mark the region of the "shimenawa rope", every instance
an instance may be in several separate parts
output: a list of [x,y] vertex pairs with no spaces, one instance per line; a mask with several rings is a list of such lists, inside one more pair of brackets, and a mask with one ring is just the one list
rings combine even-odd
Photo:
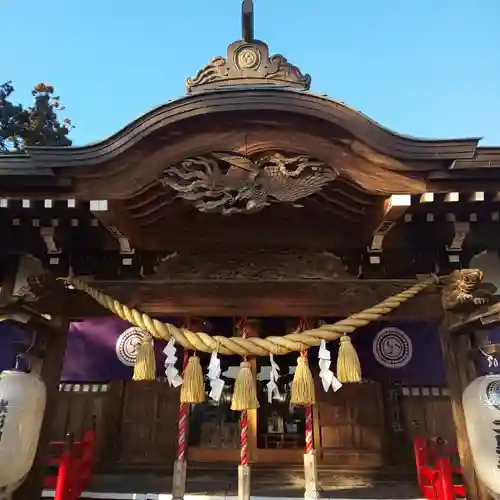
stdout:
[[150,334],[153,338],[167,340],[173,337],[176,343],[190,350],[211,353],[216,349],[219,354],[246,356],[259,356],[280,355],[292,352],[300,352],[306,348],[319,346],[322,339],[329,341],[334,341],[378,319],[391,312],[429,286],[437,282],[437,278],[433,276],[387,299],[372,307],[351,315],[330,325],[324,325],[300,333],[296,332],[282,336],[271,336],[264,338],[252,337],[248,338],[213,336],[203,332],[193,332],[185,328],[179,328],[171,324],[162,322],[125,305],[88,285],[85,281],[78,279],[64,279],[76,289],[86,293],[104,307],[117,316],[133,325]]

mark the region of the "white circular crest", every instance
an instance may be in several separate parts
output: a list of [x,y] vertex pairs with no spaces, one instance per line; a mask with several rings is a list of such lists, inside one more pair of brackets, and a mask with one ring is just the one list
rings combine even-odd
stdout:
[[494,381],[489,383],[486,389],[486,399],[489,404],[496,409],[500,410],[500,381]]
[[413,351],[411,339],[402,330],[393,327],[385,328],[378,332],[373,341],[373,353],[377,361],[382,365],[388,368],[401,368],[408,364],[412,357]]
[[121,334],[117,340],[115,348],[116,354],[121,363],[127,366],[134,366],[137,355],[138,349],[144,338],[147,333],[136,327],[130,327]]

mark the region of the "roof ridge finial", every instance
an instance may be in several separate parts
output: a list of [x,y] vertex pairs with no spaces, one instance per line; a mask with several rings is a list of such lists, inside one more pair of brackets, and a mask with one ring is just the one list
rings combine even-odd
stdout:
[[242,0],[242,39],[246,42],[254,42],[254,7],[253,0]]

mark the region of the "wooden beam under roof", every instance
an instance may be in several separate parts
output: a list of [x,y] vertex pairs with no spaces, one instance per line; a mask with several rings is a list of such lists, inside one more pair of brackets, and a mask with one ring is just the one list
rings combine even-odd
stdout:
[[[355,280],[323,281],[317,280],[289,281],[199,281],[185,282],[132,280],[128,281],[90,281],[91,286],[127,305],[141,310],[155,316],[231,316],[238,315],[261,316],[289,316],[344,317],[372,306],[381,301],[414,285],[416,280]],[[391,320],[408,320],[439,321],[442,314],[437,287],[430,287],[386,317]],[[94,315],[105,315],[106,311],[85,294],[72,290],[67,290],[68,298],[66,305],[68,316],[74,319]],[[58,303],[53,299],[61,294],[61,282],[52,285],[47,281],[39,287],[36,293],[39,297],[33,307],[54,314],[58,312]]]

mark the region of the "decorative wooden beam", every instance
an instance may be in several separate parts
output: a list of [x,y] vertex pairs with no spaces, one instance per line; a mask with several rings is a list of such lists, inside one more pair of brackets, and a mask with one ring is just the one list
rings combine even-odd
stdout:
[[457,192],[450,192],[445,195],[444,201],[450,203],[456,203],[460,201],[460,194]]
[[[305,281],[245,281],[204,281],[180,282],[164,281],[160,282],[146,281],[92,281],[88,284],[130,306],[156,316],[166,315],[179,316],[287,316],[342,317],[369,307],[415,284],[415,280],[399,280]],[[441,308],[435,290],[428,289],[391,314],[390,320],[415,319],[435,321],[441,317]],[[68,290],[69,298],[66,305],[67,314],[72,319],[105,314],[104,310],[85,294]],[[61,294],[60,281],[51,292],[50,286],[38,289],[36,309],[48,312],[59,310],[58,302],[53,299]]]
[[56,255],[61,253],[61,251],[57,244],[55,240],[55,228],[52,226],[48,227],[40,227],[40,234],[46,246],[47,252],[50,255]]
[[[368,249],[368,254],[378,254],[382,253],[384,238],[395,225],[398,220],[408,209],[411,205],[411,195],[393,195],[386,199],[384,203],[383,216],[381,222],[375,230],[373,234],[371,243]],[[370,255],[370,264],[376,264],[380,263],[380,256],[376,255]]]
[[446,246],[446,250],[448,254],[448,259],[450,263],[459,264],[460,262],[460,255],[462,251],[463,245],[470,231],[470,224],[467,222],[453,222],[454,232],[453,239],[450,245]]
[[[119,206],[119,203],[109,206],[111,207],[106,206],[106,211],[95,211],[93,212],[96,217],[114,238],[118,242],[120,255],[122,256],[122,265],[127,266],[131,266],[133,262],[133,256],[136,251],[132,245],[130,239],[118,226],[121,226],[119,217],[115,214]],[[118,204],[118,207],[114,206]]]
[[73,198],[42,198],[38,197],[34,198],[19,198],[0,198],[0,209],[31,209],[32,211],[61,209],[68,210],[78,210],[84,208],[90,211],[108,211],[108,201],[103,199],[86,201]]
[[420,197],[420,203],[430,203],[434,202],[434,193],[430,192],[425,192],[427,193],[423,193]]
[[17,275],[20,263],[20,257],[17,255],[9,255],[2,264],[2,276],[0,284],[0,307],[6,306],[9,302],[12,296],[15,289]]
[[122,257],[122,265],[128,266],[132,265],[133,260],[133,255],[135,254],[135,250],[132,246],[130,241],[116,226],[112,225],[107,227],[108,231],[115,237],[118,242],[120,250],[120,254]]

